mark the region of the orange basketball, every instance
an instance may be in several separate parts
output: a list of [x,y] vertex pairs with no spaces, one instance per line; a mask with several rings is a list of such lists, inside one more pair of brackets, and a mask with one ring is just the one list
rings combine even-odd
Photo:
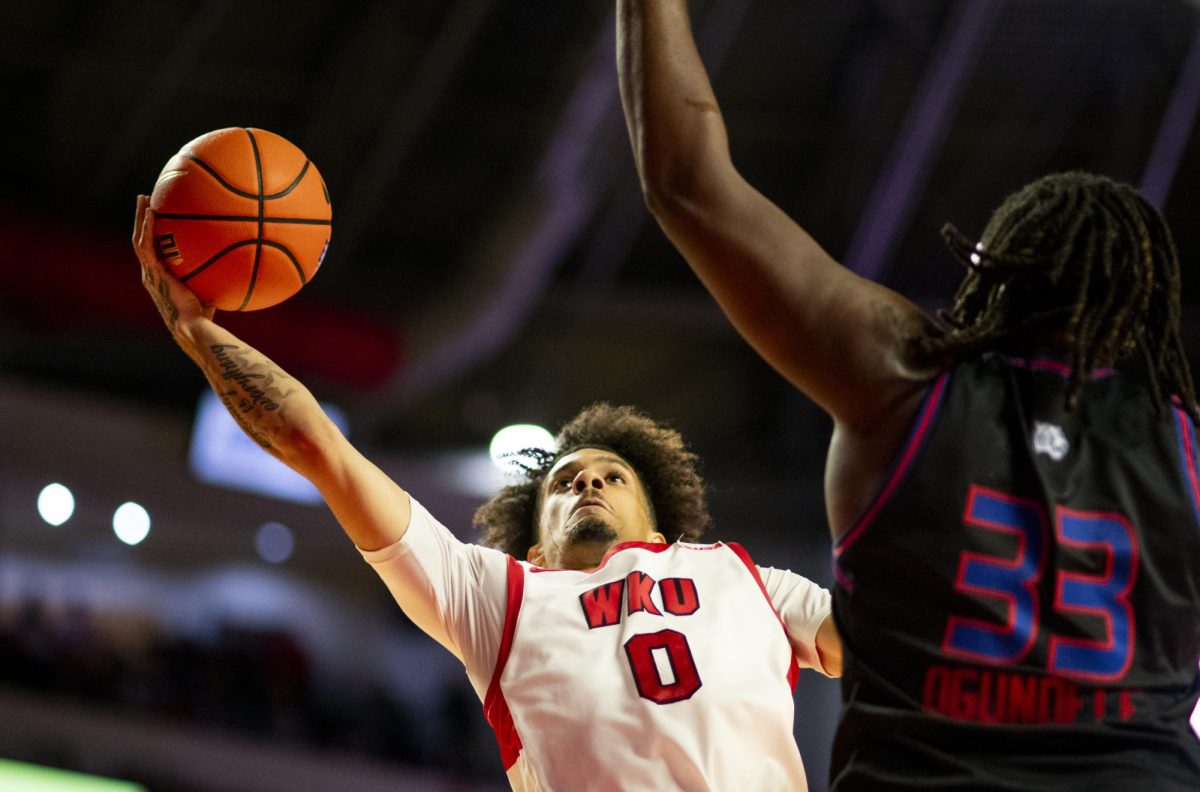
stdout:
[[158,257],[205,303],[230,311],[247,311],[270,307],[292,296],[314,276],[326,255],[331,235],[331,206],[327,189],[318,171],[301,150],[280,135],[254,128],[227,128],[210,132],[187,143],[162,169],[149,202],[156,215],[154,231]]

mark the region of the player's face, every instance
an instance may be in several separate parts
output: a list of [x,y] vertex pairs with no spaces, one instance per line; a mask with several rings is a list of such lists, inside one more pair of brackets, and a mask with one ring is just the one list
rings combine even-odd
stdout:
[[546,477],[541,494],[542,505],[539,522],[539,542],[530,549],[528,559],[535,564],[549,568],[588,569],[598,565],[609,547],[623,541],[665,542],[663,535],[654,529],[649,506],[642,484],[631,466],[612,452],[598,449],[581,449],[561,458]]

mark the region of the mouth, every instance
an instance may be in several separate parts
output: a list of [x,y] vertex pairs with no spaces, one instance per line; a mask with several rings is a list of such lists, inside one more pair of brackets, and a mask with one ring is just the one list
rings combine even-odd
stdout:
[[586,509],[598,509],[612,513],[610,508],[606,502],[599,498],[593,497],[586,497],[577,502],[570,513],[574,514],[582,511]]

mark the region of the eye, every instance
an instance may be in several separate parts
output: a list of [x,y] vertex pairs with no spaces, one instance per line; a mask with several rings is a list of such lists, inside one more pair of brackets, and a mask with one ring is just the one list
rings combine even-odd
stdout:
[[555,489],[562,490],[570,489],[571,480],[566,478],[561,478],[553,480],[551,487]]
[[625,483],[626,480],[624,475],[618,472],[615,472],[608,474],[607,479],[614,482]]

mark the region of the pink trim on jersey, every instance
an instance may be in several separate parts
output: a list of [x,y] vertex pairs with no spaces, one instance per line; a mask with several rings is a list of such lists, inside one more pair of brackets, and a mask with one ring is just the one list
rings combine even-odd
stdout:
[[951,372],[944,372],[934,383],[926,397],[909,436],[892,471],[880,491],[864,512],[846,533],[834,543],[834,571],[841,583],[849,588],[852,584],[839,568],[838,559],[851,545],[859,539],[888,501],[908,470],[927,436],[941,405],[942,400]]
[[[1037,371],[1047,371],[1066,377],[1072,376],[1073,368],[1069,365],[1060,361],[1044,358],[1035,358],[1029,361],[1023,358],[1010,356],[1006,358],[1010,364]],[[1107,367],[1093,368],[1089,375],[1089,379],[1098,379],[1111,376],[1116,373],[1115,369]]]
[[[786,625],[771,601],[758,569],[746,550],[738,543],[731,542],[724,544],[739,557],[748,569],[778,621],[785,634],[785,640],[788,636]],[[794,691],[799,677],[800,669],[794,653],[792,651],[787,678],[790,688]]]
[[514,765],[522,751],[522,742],[513,722],[508,705],[500,688],[500,680],[512,646],[517,617],[523,600],[524,574],[520,563],[509,556],[507,570],[507,602],[505,619],[495,667],[484,702],[485,717],[495,732],[503,765],[506,771]]
[[1177,435],[1179,440],[1184,470],[1189,488],[1198,526],[1200,526],[1200,461],[1198,461],[1196,437],[1190,416],[1179,406],[1177,398],[1175,407]]

